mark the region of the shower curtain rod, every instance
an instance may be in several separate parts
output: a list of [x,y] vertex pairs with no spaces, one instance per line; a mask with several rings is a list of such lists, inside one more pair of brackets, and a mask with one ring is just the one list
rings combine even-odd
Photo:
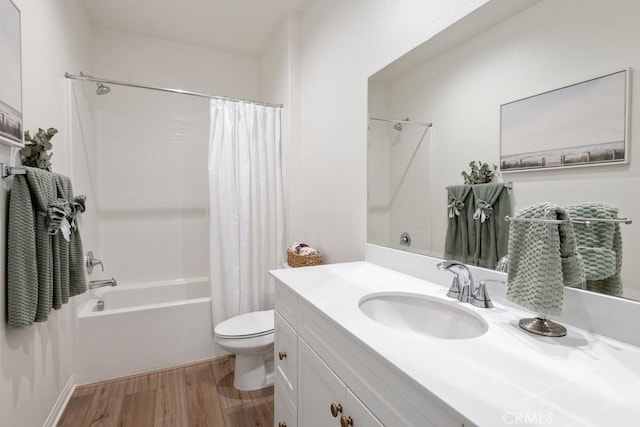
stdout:
[[65,77],[69,79],[89,81],[99,83],[111,84],[159,91],[200,97],[213,99],[234,101],[235,102],[246,102],[269,107],[283,108],[283,104],[276,104],[230,97],[213,95],[183,90],[179,89],[158,87],[140,84],[114,80],[98,78],[84,74],[81,71],[80,75],[76,75],[65,72]]
[[384,121],[386,122],[399,123],[405,124],[420,125],[428,127],[432,127],[432,122],[426,123],[407,120],[389,119],[385,118],[369,117],[369,120]]

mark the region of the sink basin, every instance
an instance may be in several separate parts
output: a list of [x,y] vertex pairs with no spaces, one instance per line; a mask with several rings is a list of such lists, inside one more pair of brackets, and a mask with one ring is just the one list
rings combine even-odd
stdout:
[[398,330],[412,332],[431,337],[445,339],[467,339],[477,337],[483,334],[488,330],[488,326],[482,317],[470,310],[462,307],[457,302],[450,302],[418,294],[404,293],[376,293],[364,296],[359,303],[360,310],[368,317],[380,324]]

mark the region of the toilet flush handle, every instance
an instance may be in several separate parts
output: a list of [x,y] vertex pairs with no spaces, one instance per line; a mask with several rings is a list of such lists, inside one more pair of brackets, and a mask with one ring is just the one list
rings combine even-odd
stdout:
[[278,354],[278,356],[280,360],[284,360],[287,356],[286,352],[282,351],[281,350]]

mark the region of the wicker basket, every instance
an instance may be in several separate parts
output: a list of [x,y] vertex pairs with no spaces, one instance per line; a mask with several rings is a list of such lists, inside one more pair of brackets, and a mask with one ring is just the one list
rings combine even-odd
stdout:
[[288,249],[287,252],[287,261],[290,267],[301,267],[318,265],[322,264],[322,254],[310,255],[300,255]]

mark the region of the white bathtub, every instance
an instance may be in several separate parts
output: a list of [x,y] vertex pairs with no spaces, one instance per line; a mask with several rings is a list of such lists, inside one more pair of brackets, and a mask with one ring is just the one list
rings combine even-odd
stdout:
[[[208,277],[154,283],[101,288],[93,293],[99,298],[89,300],[78,312],[78,385],[196,361],[223,355],[225,351],[214,343],[211,325],[211,301]],[[104,301],[104,311],[95,311],[98,300]]]

